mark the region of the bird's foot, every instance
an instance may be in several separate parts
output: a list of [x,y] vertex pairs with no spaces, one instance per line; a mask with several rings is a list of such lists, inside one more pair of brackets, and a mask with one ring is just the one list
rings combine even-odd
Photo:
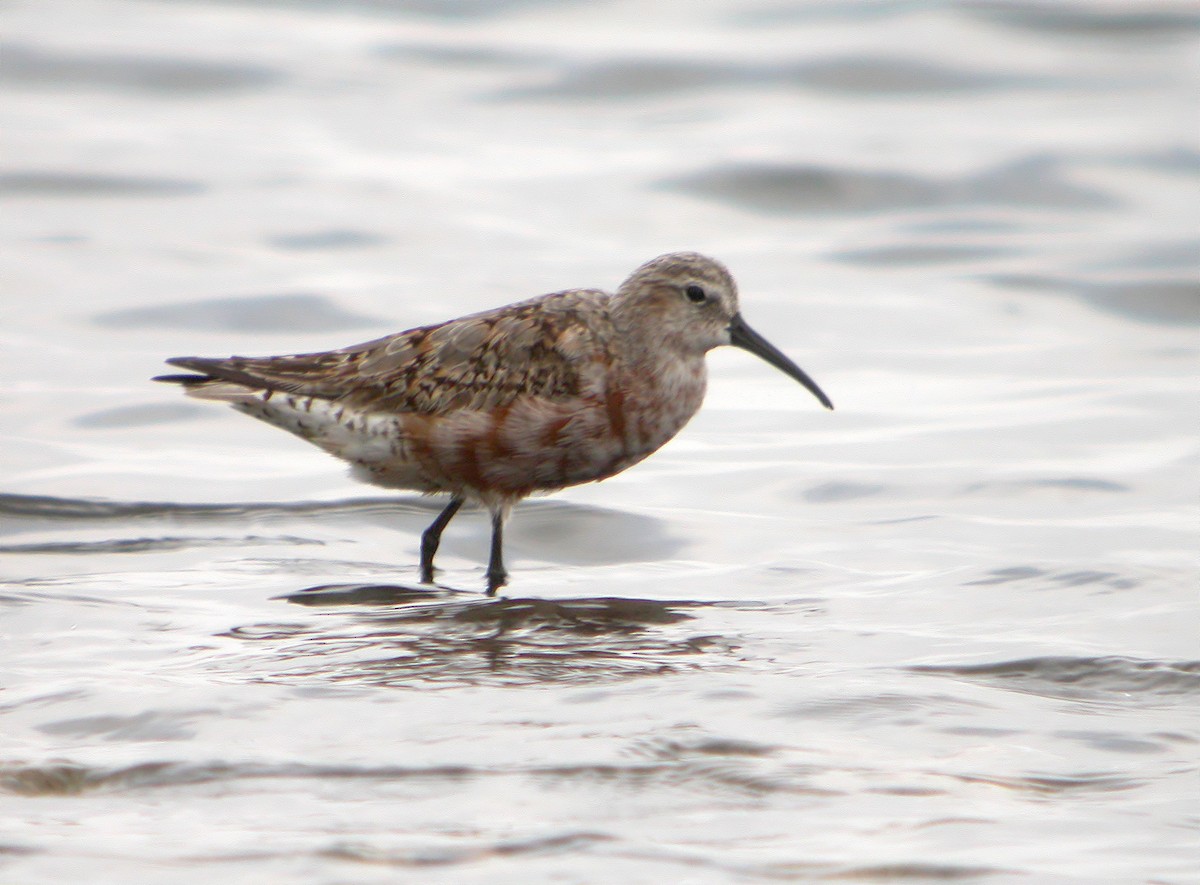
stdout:
[[508,583],[508,573],[502,569],[494,571],[489,569],[487,573],[487,587],[486,596],[495,596],[499,588]]

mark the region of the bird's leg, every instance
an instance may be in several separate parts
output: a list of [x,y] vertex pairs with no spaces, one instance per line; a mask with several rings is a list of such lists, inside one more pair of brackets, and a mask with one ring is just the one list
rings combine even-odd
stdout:
[[460,497],[454,497],[422,535],[420,550],[420,563],[421,581],[425,583],[433,583],[433,559],[439,546],[442,532],[464,503],[464,499]]
[[497,508],[492,510],[492,535],[490,556],[487,571],[487,596],[494,596],[498,588],[506,584],[508,576],[503,564],[502,547],[503,528],[506,508]]

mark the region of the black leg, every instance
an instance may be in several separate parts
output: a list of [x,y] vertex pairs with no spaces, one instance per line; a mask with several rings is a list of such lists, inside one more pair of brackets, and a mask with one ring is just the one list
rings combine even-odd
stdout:
[[420,551],[420,562],[421,582],[426,583],[433,583],[433,560],[439,545],[442,532],[464,503],[464,498],[454,497],[422,535]]
[[488,588],[487,595],[494,596],[498,588],[506,584],[508,576],[503,564],[502,547],[503,524],[504,520],[503,510],[492,510],[492,536],[490,556],[487,571]]

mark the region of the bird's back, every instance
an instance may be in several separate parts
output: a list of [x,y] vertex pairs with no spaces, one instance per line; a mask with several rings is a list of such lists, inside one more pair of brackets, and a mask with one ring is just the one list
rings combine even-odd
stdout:
[[608,295],[597,290],[571,290],[329,351],[282,356],[213,358],[179,357],[167,362],[200,373],[196,378],[173,377],[188,384],[192,394],[204,398],[222,398],[208,382],[227,382],[249,389],[317,397],[364,410],[439,415],[463,408],[497,408],[525,395],[556,400],[580,395],[582,367],[605,356],[612,336],[607,309]]

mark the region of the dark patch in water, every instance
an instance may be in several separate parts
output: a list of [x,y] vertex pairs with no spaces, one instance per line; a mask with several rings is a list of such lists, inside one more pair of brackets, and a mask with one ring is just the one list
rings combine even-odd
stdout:
[[382,320],[344,310],[324,296],[307,293],[218,298],[169,305],[126,309],[103,313],[92,318],[97,325],[119,329],[152,328],[244,332],[248,333],[330,331],[382,324]]
[[1192,278],[1200,277],[1200,240],[1178,240],[1151,244],[1141,249],[1122,255],[1108,256],[1102,261],[1096,263],[1093,267],[1103,270],[1129,270],[1146,272],[1177,271],[1188,271]]
[[[451,21],[484,20],[496,18],[524,8],[549,5],[548,0],[337,0],[333,2],[329,0],[210,0],[237,7],[281,8],[290,12],[299,9],[310,10],[315,13],[335,12],[340,15],[348,13],[366,14],[373,17],[402,19],[417,16]],[[564,0],[558,0],[558,5],[565,5]]]
[[938,729],[941,733],[971,737],[998,738],[1008,737],[1020,734],[1019,730],[1015,729],[984,726],[953,726],[945,728]]
[[168,197],[195,195],[206,191],[206,186],[199,181],[127,175],[111,175],[76,172],[16,171],[0,173],[0,196],[17,198]]
[[1022,274],[1000,274],[986,277],[989,282],[1008,288],[1026,291],[1041,291],[1073,295],[1105,311],[1144,323],[1171,325],[1200,325],[1200,282],[1192,278],[1131,280],[1108,282],[1081,282],[1067,278]]
[[1050,776],[1040,776],[1036,775],[1007,777],[979,775],[951,775],[957,780],[966,783],[991,785],[1037,797],[1058,796],[1069,796],[1078,794],[1121,792],[1142,787],[1146,781],[1129,777],[1114,776],[1110,774],[1085,772],[1074,775]]
[[802,496],[804,500],[814,503],[832,503],[860,499],[880,495],[888,490],[887,485],[847,482],[829,482],[807,489]]
[[875,27],[875,20],[911,14],[914,5],[913,0],[873,0],[869,3],[822,0],[815,2],[798,3],[793,0],[778,0],[773,4],[769,3],[732,5],[728,19],[732,24],[759,27],[783,24],[850,20],[859,25],[868,22]]
[[765,761],[754,757],[731,757],[726,760],[684,755],[667,759],[607,764],[592,764],[488,766],[450,765],[420,767],[397,765],[362,766],[305,764],[223,763],[193,764],[163,761],[105,768],[67,762],[34,765],[0,761],[0,791],[23,796],[74,796],[96,791],[108,792],[186,787],[210,784],[242,784],[242,789],[261,790],[246,783],[256,781],[288,781],[328,783],[344,780],[380,785],[416,783],[428,788],[452,789],[473,781],[488,779],[517,779],[548,787],[576,784],[593,786],[605,783],[629,788],[662,787],[746,797],[776,794],[837,795],[834,791],[808,786],[805,781],[815,772],[800,768],[759,771]]
[[1087,492],[1118,493],[1133,491],[1129,486],[1111,481],[1092,477],[1067,477],[997,482],[974,483],[966,488],[967,493],[1000,490],[1057,490]]
[[713,199],[760,212],[782,214],[874,211],[932,205],[939,201],[939,190],[934,183],[912,176],[898,174],[863,172],[796,164],[733,163],[659,182],[664,188]]
[[547,779],[569,781],[579,779],[628,783],[643,787],[652,785],[752,797],[779,794],[822,795],[841,795],[840,792],[816,786],[813,781],[820,772],[816,767],[780,759],[777,747],[704,735],[690,737],[655,738],[636,742],[632,749],[638,763],[584,767],[571,765],[545,769],[542,774]]
[[1092,658],[1050,656],[974,665],[925,665],[906,668],[912,673],[925,673],[994,684],[1001,687],[1032,694],[1079,699],[1104,700],[1136,698],[1146,702],[1158,702],[1173,696],[1200,696],[1200,661],[1173,662],[1147,661],[1115,656]]
[[1151,170],[1186,176],[1194,176],[1200,173],[1200,150],[1190,147],[1180,146],[1144,154],[1140,154],[1127,158],[1126,162]]
[[98,555],[103,554],[157,553],[168,551],[212,547],[287,546],[322,545],[323,541],[293,536],[266,536],[248,535],[239,537],[155,537],[110,539],[99,541],[74,541],[0,545],[0,554]]
[[1115,572],[1096,570],[1081,570],[1055,573],[1032,567],[1011,567],[991,571],[987,577],[965,582],[963,586],[982,586],[1038,579],[1040,583],[1046,585],[1051,589],[1094,585],[1100,587],[1118,590],[1129,590],[1140,586],[1141,581]]
[[1143,322],[1177,325],[1200,325],[1200,281],[1193,279],[1153,280],[1100,284],[1083,287],[1081,294],[1085,300],[1100,308]]
[[965,233],[998,234],[1020,233],[1024,230],[1024,226],[1013,221],[997,218],[949,215],[945,217],[920,221],[909,225],[905,225],[904,229],[914,233],[925,234],[961,234]]
[[556,81],[545,85],[508,89],[493,95],[499,99],[619,99],[628,97],[681,92],[719,85],[746,82],[748,73],[736,66],[686,61],[670,61],[654,59],[635,59],[625,61],[605,62],[568,68],[560,74]]
[[988,577],[966,582],[963,586],[989,585],[1005,583],[1035,578],[1048,574],[1045,570],[1029,566],[1018,566],[999,569],[991,571]]
[[1133,490],[1130,486],[1112,481],[1086,477],[1070,477],[1061,479],[1048,479],[1032,481],[1032,484],[1042,488],[1053,488],[1086,491],[1111,492],[1128,492]]
[[1022,208],[1079,210],[1115,207],[1114,197],[1072,184],[1059,177],[1059,162],[1038,156],[961,179],[940,180],[896,172],[874,172],[799,164],[745,163],[724,164],[687,175],[661,180],[658,184],[662,188],[717,200],[750,210],[770,214],[804,214],[873,212],[977,204],[990,204]]
[[890,267],[976,261],[982,259],[1015,254],[1017,249],[969,245],[915,243],[909,244],[838,252],[828,255],[832,260],[865,266]]
[[101,768],[69,763],[27,765],[0,762],[0,790],[27,796],[75,795],[96,790],[146,789],[259,779],[362,779],[391,780],[424,779],[457,781],[478,774],[468,767],[451,766],[424,768],[384,767],[374,768],[356,768],[345,766],[224,764],[218,763],[196,765],[170,762],[153,762],[115,768]]
[[378,47],[373,54],[384,59],[430,63],[440,66],[479,67],[517,67],[550,60],[547,56],[531,51],[510,51],[494,46],[422,45],[413,44],[391,44]]
[[774,754],[781,748],[770,745],[738,740],[726,739],[709,736],[700,736],[688,739],[676,738],[656,738],[638,742],[634,748],[634,753],[639,756],[657,759],[675,759],[698,756],[768,757]]
[[385,849],[375,845],[344,843],[332,848],[318,850],[315,854],[330,859],[404,868],[422,868],[484,862],[499,858],[512,858],[527,855],[543,856],[583,851],[594,845],[613,841],[614,837],[599,833],[578,832],[542,837],[450,846],[444,844],[414,847]]
[[139,519],[159,520],[165,517],[173,520],[224,521],[229,519],[330,514],[355,515],[368,520],[375,516],[414,515],[431,518],[438,508],[435,503],[405,498],[362,498],[325,502],[202,504],[189,504],[173,502],[138,502],[7,494],[0,493],[0,519],[38,521],[57,523],[65,521],[123,521]]
[[64,233],[50,234],[42,236],[36,236],[30,238],[32,242],[53,244],[60,245],[79,245],[91,242],[92,238],[86,234],[62,232]]
[[844,57],[832,60],[798,65],[792,68],[789,79],[797,84],[838,93],[886,96],[890,94],[903,95],[979,91],[1051,85],[1050,78],[1036,78],[1010,73],[982,73],[899,58],[867,57]]
[[211,414],[211,410],[184,403],[177,404],[148,404],[120,407],[92,412],[76,417],[72,422],[74,426],[87,429],[106,429],[140,427],[164,424],[193,419],[207,414]]
[[312,607],[350,606],[387,606],[431,601],[445,597],[447,588],[438,589],[388,584],[338,584],[312,587],[276,598],[295,604]]
[[281,234],[268,237],[266,242],[277,248],[292,251],[312,251],[370,247],[385,243],[386,239],[370,232],[350,229],[330,229],[328,230],[289,234]]
[[899,58],[873,57],[850,57],[823,61],[749,65],[708,61],[630,58],[575,65],[561,70],[553,82],[504,90],[493,97],[504,99],[608,100],[681,93],[717,87],[784,87],[809,89],[845,95],[890,96],[976,91],[1046,84],[1050,81],[1013,74],[984,74]]
[[911,862],[903,863],[842,867],[828,872],[821,878],[832,880],[894,882],[901,881],[931,882],[936,881],[950,881],[989,878],[1013,872],[1001,868],[965,865]]
[[1114,732],[1088,731],[1055,731],[1055,737],[1079,742],[1091,748],[1109,752],[1132,754],[1146,754],[1161,753],[1170,749],[1166,743],[1145,740],[1140,738],[1132,738],[1127,735]]
[[260,88],[282,80],[280,72],[262,66],[214,62],[135,56],[72,53],[5,43],[0,45],[0,82],[22,86],[77,90],[111,89],[122,93],[135,92],[177,96],[206,95]]
[[961,9],[1006,26],[1039,33],[1053,38],[1068,37],[1144,40],[1189,39],[1200,29],[1200,13],[1179,5],[1157,8],[1148,3],[1100,4],[1065,3],[1058,0],[1031,3],[1026,0],[968,0],[960,5]]
[[1040,274],[1020,273],[998,274],[985,277],[989,282],[1007,288],[1024,291],[1052,291],[1070,284],[1059,278]]
[[195,737],[195,730],[187,726],[194,715],[186,712],[172,711],[168,713],[149,711],[128,716],[112,715],[99,715],[52,722],[37,726],[38,730],[47,734],[67,736],[75,739],[99,737],[109,741],[151,742],[189,740]]
[[1079,571],[1063,572],[1052,576],[1050,580],[1062,586],[1073,587],[1095,585],[1102,585],[1118,589],[1134,589],[1141,583],[1136,580],[1124,577],[1117,573],[1097,570],[1081,570]]
[[952,708],[967,710],[983,706],[959,697],[934,694],[921,695],[892,692],[874,692],[869,693],[843,693],[836,696],[819,697],[791,705],[783,711],[783,715],[800,720],[812,721],[820,719],[854,722],[862,726],[884,722],[909,726],[925,721],[934,710],[937,715],[943,715]]

